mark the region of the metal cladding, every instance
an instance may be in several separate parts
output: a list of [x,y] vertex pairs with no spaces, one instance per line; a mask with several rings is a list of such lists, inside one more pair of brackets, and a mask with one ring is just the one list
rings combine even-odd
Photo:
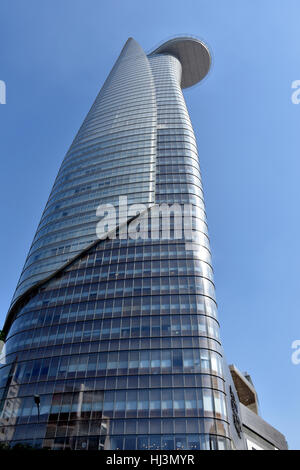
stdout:
[[181,88],[186,88],[194,85],[203,79],[208,72],[211,64],[211,58],[207,47],[198,39],[186,37],[180,37],[169,40],[154,50],[152,54],[161,54],[163,53],[175,56],[180,62],[182,66],[182,71]]

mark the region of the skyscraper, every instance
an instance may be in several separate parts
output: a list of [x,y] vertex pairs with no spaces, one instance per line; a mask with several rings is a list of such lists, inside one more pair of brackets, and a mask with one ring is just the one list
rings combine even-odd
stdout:
[[[220,340],[208,235],[196,142],[182,90],[199,82],[209,71],[210,57],[207,47],[197,39],[184,37],[169,40],[147,56],[135,40],[128,40],[75,138],[63,161],[41,219],[19,280],[4,327],[6,338],[5,364],[0,368],[0,421],[4,438],[12,445],[19,443],[54,449],[218,449],[245,448],[237,395],[223,352]],[[156,222],[160,234],[164,223],[156,209],[163,206],[168,207],[191,208],[190,219],[194,237],[191,243],[174,236],[177,215],[170,219],[172,236],[146,237]],[[144,215],[155,214],[149,225],[137,228],[140,217],[127,211],[124,218],[124,200],[127,206],[140,205]],[[116,229],[99,238],[99,222],[114,220],[113,208],[119,209]],[[136,222],[134,234],[127,236],[130,222]]]

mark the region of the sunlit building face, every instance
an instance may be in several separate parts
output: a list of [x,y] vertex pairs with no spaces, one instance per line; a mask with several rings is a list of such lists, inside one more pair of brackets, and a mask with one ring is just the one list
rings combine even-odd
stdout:
[[[209,243],[196,142],[182,90],[200,81],[208,71],[210,58],[206,47],[197,39],[177,38],[166,43],[147,56],[136,41],[129,39],[78,132],[62,163],[27,257],[6,321],[6,359],[0,370],[0,439],[12,445],[19,443],[52,449],[167,449],[229,449],[237,438],[233,431],[227,369],[221,347]],[[192,207],[191,222],[196,238],[192,248],[181,238],[109,237],[100,241],[95,227],[99,221],[99,205],[109,204],[118,209],[121,197],[126,197],[127,205],[140,204],[148,211],[162,204]]]

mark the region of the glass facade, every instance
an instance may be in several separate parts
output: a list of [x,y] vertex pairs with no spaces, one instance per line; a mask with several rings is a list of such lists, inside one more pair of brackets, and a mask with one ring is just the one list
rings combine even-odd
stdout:
[[[129,39],[75,138],[61,166],[26,260],[6,322],[6,358],[0,370],[0,440],[10,444],[23,443],[50,449],[170,449],[231,449],[230,424],[223,355],[220,340],[208,237],[196,142],[182,92],[182,62],[172,53],[153,53],[147,56],[136,41]],[[154,204],[191,204],[193,208],[193,229],[197,234],[196,249],[190,251],[181,240],[110,239],[96,240],[96,210],[99,204],[118,204],[121,195],[128,197],[128,203],[142,203],[149,207]]]

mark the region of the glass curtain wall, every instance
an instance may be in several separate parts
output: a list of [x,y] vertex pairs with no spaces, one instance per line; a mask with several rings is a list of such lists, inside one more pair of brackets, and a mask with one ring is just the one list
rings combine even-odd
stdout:
[[[21,443],[51,449],[130,449],[227,449],[231,446],[217,311],[196,141],[181,89],[182,64],[171,54],[152,54],[147,57],[138,44],[130,38],[74,140],[59,171],[25,264],[12,304],[13,315],[7,319],[6,363],[0,368],[0,440],[11,445]],[[129,203],[159,204],[190,203],[193,207],[193,227],[197,234],[197,249],[191,250],[180,240],[109,239],[96,241],[96,208],[101,203],[118,204],[118,195],[126,195]]]

